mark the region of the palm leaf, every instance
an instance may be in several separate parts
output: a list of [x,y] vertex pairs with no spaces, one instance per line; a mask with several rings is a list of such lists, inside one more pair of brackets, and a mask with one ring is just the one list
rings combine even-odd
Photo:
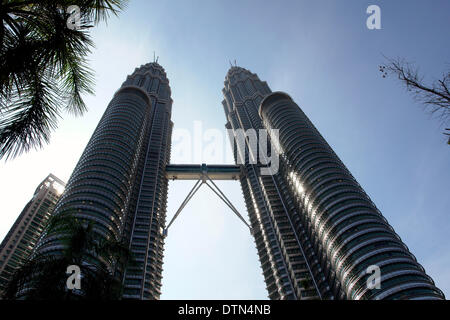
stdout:
[[[2,115],[2,122],[0,126],[0,158],[5,157],[15,157],[20,154],[29,150],[33,147],[42,147],[44,143],[49,143],[51,129],[56,129],[57,120],[60,115],[58,106],[59,102],[53,79],[47,75],[45,71],[40,74],[39,70],[35,69],[37,74],[27,74],[23,76],[28,79],[29,86],[22,88],[22,92],[18,93],[14,104],[6,108]],[[19,82],[23,80],[19,78]]]
[[[48,0],[34,1],[6,0],[2,4],[0,40],[0,158],[11,159],[34,148],[40,148],[49,143],[51,132],[56,129],[60,115],[65,111],[75,115],[82,115],[87,109],[83,99],[84,95],[93,94],[94,77],[86,57],[94,45],[88,32],[92,22],[96,24],[107,19],[111,14],[116,15],[125,8],[128,1],[114,0]],[[65,10],[71,5],[80,6],[82,18],[82,30],[72,30],[66,27],[69,14]]]

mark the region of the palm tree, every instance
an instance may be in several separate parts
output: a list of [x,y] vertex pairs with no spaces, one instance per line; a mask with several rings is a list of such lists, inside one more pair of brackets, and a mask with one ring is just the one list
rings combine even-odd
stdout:
[[[88,31],[92,27],[102,21],[106,21],[110,14],[116,15],[127,5],[127,0],[2,0],[0,7],[0,158],[12,158],[33,148],[41,147],[49,141],[51,131],[55,129],[63,111],[76,115],[81,115],[87,110],[82,95],[93,93],[93,72],[88,66],[86,57],[93,47],[93,43]],[[69,23],[73,13],[67,9],[76,7],[80,8],[80,24],[78,28],[70,27]]]
[[[21,268],[17,269],[8,285],[4,296],[5,300],[25,299],[30,300],[119,300],[122,295],[122,285],[120,279],[116,274],[117,270],[123,270],[127,265],[135,263],[126,244],[114,239],[105,239],[97,234],[93,228],[93,223],[80,220],[70,215],[53,217],[44,232],[44,236],[57,234],[64,249],[60,255],[36,254],[29,259]],[[81,290],[69,291],[66,285],[68,277],[66,273],[67,266],[77,265],[81,269],[82,283]]]

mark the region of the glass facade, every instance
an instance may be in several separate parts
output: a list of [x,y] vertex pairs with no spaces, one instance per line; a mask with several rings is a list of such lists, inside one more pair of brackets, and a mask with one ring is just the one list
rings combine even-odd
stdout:
[[64,189],[65,183],[53,175],[50,174],[36,189],[32,198],[25,207],[8,233],[0,246],[0,296],[16,269],[20,267],[32,253],[44,229],[53,213],[54,208]]
[[[117,266],[116,274],[124,283],[123,299],[159,299],[161,286],[163,250],[164,240],[162,233],[165,224],[168,181],[165,174],[165,167],[170,161],[170,149],[172,127],[171,116],[172,103],[169,82],[163,68],[155,62],[138,68],[125,82],[112,99],[79,161],[55,210],[55,215],[71,215],[84,220],[94,222],[94,231],[106,239],[114,239],[128,243],[136,263],[127,269]],[[61,254],[60,234],[47,234],[39,243],[39,253]]]
[[[245,158],[243,169],[244,173],[240,181],[250,220],[254,233],[255,241],[268,292],[269,299],[309,299],[330,298],[331,294],[328,283],[324,279],[322,269],[314,252],[311,248],[311,242],[299,221],[299,214],[291,194],[287,192],[288,186],[281,176],[261,176],[258,164],[252,164],[249,160],[251,149],[247,139],[245,154],[240,156],[238,149],[234,150],[236,160]],[[228,73],[225,82],[223,106],[227,120],[226,127],[236,133],[236,130],[264,129],[264,125],[258,113],[259,105],[271,91],[266,82],[260,81],[258,77],[247,70],[237,67],[232,67]]]
[[[315,252],[326,280],[330,286],[333,297],[337,299],[367,300],[392,299],[443,299],[444,295],[434,284],[432,279],[427,274],[378,209],[300,108],[292,100],[286,93],[276,92],[265,97],[260,106],[260,113],[265,129],[279,129],[279,148],[281,168],[280,173],[281,179],[287,184],[287,191],[292,197],[295,210],[300,213],[299,222],[304,228]],[[379,267],[381,272],[381,288],[370,289],[366,282],[373,273],[366,270],[373,266]]]
[[[251,146],[250,136],[245,139],[245,153],[235,146],[234,153],[236,166],[169,165],[173,124],[171,120],[172,105],[170,85],[164,70],[158,63],[150,63],[136,69],[115,94],[91,138],[54,210],[54,215],[70,215],[93,223],[95,232],[104,239],[114,239],[125,242],[132,252],[136,263],[129,266],[113,266],[114,274],[124,282],[123,299],[151,300],[160,298],[166,221],[168,178],[198,179],[207,168],[215,179],[239,179],[243,193],[256,246],[268,293],[270,299],[316,300],[321,299],[443,299],[444,296],[361,187],[307,117],[286,93],[272,92],[268,85],[248,70],[233,66],[226,76],[222,102],[226,118],[226,128],[236,135],[238,131],[279,129],[279,141],[268,149],[268,156],[276,150],[280,155],[280,170],[275,175],[261,175],[261,166],[251,161],[259,156]],[[64,248],[60,233],[49,233],[41,236],[36,246],[36,252],[59,256]],[[368,289],[367,282],[370,275],[367,271],[372,265],[381,269],[381,289]],[[0,267],[7,265],[3,259]],[[6,241],[14,237],[9,234]],[[1,251],[7,248],[2,244]]]
[[[240,180],[255,238],[257,248],[270,299],[443,299],[445,295],[440,291],[354,178],[306,116],[288,95],[280,92],[272,93],[266,82],[262,82],[256,75],[241,67],[232,67],[226,75],[223,105],[227,121],[226,127],[235,131],[239,129],[275,129],[279,130],[279,139],[273,146],[280,155],[280,171],[272,176],[261,176],[257,166],[249,163],[249,155],[252,151],[248,144],[245,154],[245,173]],[[367,271],[370,266],[379,266],[381,273],[381,289],[369,289],[366,282],[372,274]],[[235,148],[235,161],[240,156]]]

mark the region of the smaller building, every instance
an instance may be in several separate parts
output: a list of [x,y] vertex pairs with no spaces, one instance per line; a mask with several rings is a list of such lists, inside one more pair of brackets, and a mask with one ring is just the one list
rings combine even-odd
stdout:
[[5,289],[15,270],[21,266],[30,255],[48,222],[53,212],[53,210],[65,187],[65,183],[53,175],[51,173],[37,188],[32,198],[27,204],[6,236],[0,246],[0,298],[4,289]]

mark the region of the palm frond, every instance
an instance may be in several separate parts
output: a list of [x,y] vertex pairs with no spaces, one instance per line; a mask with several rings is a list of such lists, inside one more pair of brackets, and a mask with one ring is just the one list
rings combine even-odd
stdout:
[[[128,1],[116,0],[45,0],[36,1],[16,0],[3,0],[0,32],[0,158],[13,158],[33,148],[40,148],[49,142],[51,132],[56,129],[59,118],[63,110],[75,115],[82,115],[87,109],[83,97],[93,93],[94,75],[88,65],[87,56],[94,45],[88,33],[92,21],[96,24],[107,19],[111,14],[116,15],[127,6]],[[81,11],[82,27],[79,31],[67,28],[67,21],[69,14],[66,10],[71,5],[78,5]]]
[[59,105],[58,93],[55,89],[53,80],[45,75],[34,74],[29,76],[29,86],[24,88],[22,92],[18,94],[14,104],[10,106],[1,114],[0,135],[0,158],[7,157],[15,157],[34,148],[42,147],[44,143],[48,143],[50,139],[50,132],[56,128],[57,120],[60,115],[58,107]]
[[116,16],[128,6],[128,0],[82,0],[80,1],[75,1],[74,4],[79,5],[82,13],[84,14],[92,21],[96,24],[105,21],[112,15]]

